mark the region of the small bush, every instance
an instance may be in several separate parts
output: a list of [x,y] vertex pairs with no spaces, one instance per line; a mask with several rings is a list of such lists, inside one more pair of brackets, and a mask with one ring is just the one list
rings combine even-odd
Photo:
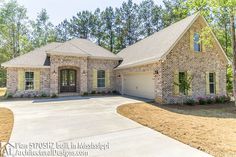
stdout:
[[195,100],[193,99],[187,99],[185,103],[184,104],[192,106],[195,104]]
[[201,105],[205,105],[207,102],[205,98],[198,98],[199,104]]
[[28,94],[27,95],[28,98],[32,98],[32,96],[30,93]]
[[47,97],[47,94],[43,92],[42,92],[40,96],[41,97]]
[[55,93],[54,92],[51,96],[51,98],[57,98],[59,96]]
[[214,103],[214,99],[210,97],[209,96],[206,100],[206,103],[209,104],[213,104]]
[[91,94],[96,94],[96,91],[92,91]]
[[101,94],[102,93],[98,91],[97,94]]
[[225,101],[226,103],[230,102],[231,99],[230,96],[226,95],[228,96],[225,96]]
[[117,94],[119,93],[115,90],[113,90],[112,92],[113,94]]
[[88,96],[88,92],[84,92],[83,95],[84,96]]
[[230,102],[230,97],[228,96],[222,95],[224,96],[217,96],[215,99],[216,103],[225,103]]
[[226,96],[216,96],[215,98],[215,102],[219,104],[220,103],[225,103],[227,101],[226,98],[227,100]]
[[104,91],[102,91],[101,94],[104,95],[107,93]]
[[107,94],[112,94],[112,92],[110,91],[108,91]]
[[4,96],[6,98],[13,98],[13,94],[11,93],[6,92]]

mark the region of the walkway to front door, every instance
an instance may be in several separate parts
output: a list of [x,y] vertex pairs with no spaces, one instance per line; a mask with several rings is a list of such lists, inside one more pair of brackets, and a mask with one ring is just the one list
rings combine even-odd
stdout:
[[60,72],[60,92],[76,92],[76,70],[72,69],[62,69]]

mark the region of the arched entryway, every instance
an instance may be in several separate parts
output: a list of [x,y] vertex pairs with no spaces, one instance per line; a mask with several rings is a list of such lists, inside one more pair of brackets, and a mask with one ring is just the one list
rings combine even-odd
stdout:
[[60,72],[60,92],[76,92],[77,90],[77,71],[74,69],[61,69]]

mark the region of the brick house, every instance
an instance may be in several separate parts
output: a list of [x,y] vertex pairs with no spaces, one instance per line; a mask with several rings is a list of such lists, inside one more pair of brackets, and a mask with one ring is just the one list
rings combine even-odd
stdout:
[[101,91],[107,92],[115,90],[123,94],[152,99],[162,103],[174,103],[179,101],[183,92],[179,88],[174,82],[178,82],[185,77],[192,77],[191,88],[187,93],[188,97],[194,98],[221,95],[226,95],[226,68],[229,62],[225,53],[213,33],[211,32],[209,36],[212,40],[212,45],[204,45],[200,38],[201,31],[208,25],[205,19],[199,14],[194,14],[132,45],[124,49],[116,55],[106,50],[87,40],[81,39],[76,39],[62,43],[52,43],[2,64],[7,70],[7,84],[8,92],[12,93],[16,96],[24,96],[28,94],[39,94],[43,92],[50,94],[57,94],[66,92],[83,94],[84,92]]

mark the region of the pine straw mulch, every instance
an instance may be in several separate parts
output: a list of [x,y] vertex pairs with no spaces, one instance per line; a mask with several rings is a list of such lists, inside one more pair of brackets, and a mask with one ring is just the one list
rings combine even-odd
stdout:
[[153,129],[182,142],[198,149],[206,152],[214,156],[221,157],[230,157],[236,156],[236,108],[233,103],[229,104],[219,104],[200,106],[201,105],[191,106],[167,105],[162,105],[143,103],[137,103],[133,104],[128,104],[117,107],[117,112],[122,115],[131,119],[143,125]]
[[13,112],[9,109],[0,107],[0,141],[3,142],[8,142],[10,138],[13,126],[14,121],[14,117]]

